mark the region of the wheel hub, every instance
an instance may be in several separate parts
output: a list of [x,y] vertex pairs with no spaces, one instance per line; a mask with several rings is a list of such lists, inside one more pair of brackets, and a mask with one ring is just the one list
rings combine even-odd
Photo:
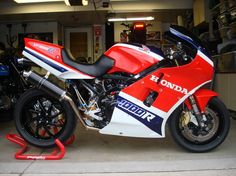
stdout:
[[[211,109],[207,108],[206,107],[206,111],[204,115],[200,125],[196,124],[195,120],[192,119],[197,117],[193,116],[195,115],[190,115],[191,117],[187,125],[186,123],[186,119],[185,121],[186,115],[182,114],[180,126],[181,131],[184,137],[190,141],[196,143],[202,143],[207,141],[211,139],[214,135],[218,129],[219,125],[219,118],[216,113],[214,113]],[[187,113],[192,113],[190,112],[184,112]],[[184,119],[184,124],[183,122]],[[201,124],[201,128],[200,126]]]

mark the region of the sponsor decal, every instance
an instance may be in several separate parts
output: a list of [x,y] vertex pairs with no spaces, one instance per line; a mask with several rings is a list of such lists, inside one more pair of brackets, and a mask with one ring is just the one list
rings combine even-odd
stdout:
[[[187,89],[175,84],[168,81],[164,79],[161,79],[160,84],[165,87],[169,88],[173,90],[181,93],[186,94],[188,93],[188,90]],[[160,81],[159,80],[159,77],[155,76],[156,75],[151,75],[151,76],[150,80],[156,82]]]
[[150,50],[147,46],[143,45],[141,46],[143,47],[138,48],[141,50],[148,53],[150,52]]
[[27,159],[40,160],[45,160],[47,158],[44,156],[27,156]]
[[49,48],[48,51],[49,53],[54,54],[54,53],[56,49],[54,48]]
[[64,72],[68,71],[67,69],[57,64],[52,62],[48,59],[41,56],[36,53],[38,52],[27,50],[29,49],[25,48],[24,51],[31,55],[37,59],[38,59],[51,67],[63,73]]
[[48,47],[41,44],[35,43],[33,43],[33,46],[46,51],[51,54],[55,54],[53,53],[57,50],[54,48]]
[[132,102],[127,100],[122,97],[118,96],[120,97],[117,98],[118,102],[116,106],[119,109],[125,112],[139,121],[145,125],[152,130],[156,132],[161,135],[161,128],[163,120],[164,119],[160,117],[137,105]]

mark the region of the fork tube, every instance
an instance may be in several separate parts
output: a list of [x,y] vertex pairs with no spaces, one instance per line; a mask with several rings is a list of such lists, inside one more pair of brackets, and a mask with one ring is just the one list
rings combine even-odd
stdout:
[[202,127],[202,125],[205,125],[201,123],[202,119],[202,116],[196,103],[195,98],[192,94],[189,98],[191,104],[195,115],[198,123],[200,127]]

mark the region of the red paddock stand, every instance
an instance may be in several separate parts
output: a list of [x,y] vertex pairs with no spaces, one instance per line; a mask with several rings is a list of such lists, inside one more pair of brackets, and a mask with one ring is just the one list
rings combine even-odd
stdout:
[[67,145],[71,144],[73,143],[75,139],[75,135],[72,135],[63,145],[62,143],[59,139],[55,139],[55,142],[58,148],[53,150],[51,154],[45,155],[27,154],[25,154],[28,148],[28,144],[26,143],[24,139],[15,134],[9,134],[5,136],[7,137],[6,138],[12,142],[13,142],[21,146],[21,149],[16,152],[15,154],[15,158],[21,160],[59,160],[63,158],[66,152],[64,144]]

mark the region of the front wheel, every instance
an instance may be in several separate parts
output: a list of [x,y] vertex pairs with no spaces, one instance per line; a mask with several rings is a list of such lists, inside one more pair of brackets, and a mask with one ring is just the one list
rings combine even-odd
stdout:
[[43,148],[49,148],[55,146],[55,139],[59,139],[60,141],[65,142],[73,133],[76,126],[76,119],[73,112],[70,107],[68,103],[64,101],[60,101],[37,89],[29,89],[20,97],[15,107],[14,115],[16,128],[19,133],[26,141],[35,146]]
[[206,110],[202,117],[203,117],[202,123],[204,123],[203,127],[199,126],[195,116],[192,112],[187,110],[185,106],[177,109],[173,114],[170,120],[170,130],[173,137],[178,144],[188,150],[195,152],[204,152],[209,151],[215,148],[221,144],[225,139],[228,133],[230,126],[230,118],[228,110],[225,106],[217,97],[213,97],[208,103]]

